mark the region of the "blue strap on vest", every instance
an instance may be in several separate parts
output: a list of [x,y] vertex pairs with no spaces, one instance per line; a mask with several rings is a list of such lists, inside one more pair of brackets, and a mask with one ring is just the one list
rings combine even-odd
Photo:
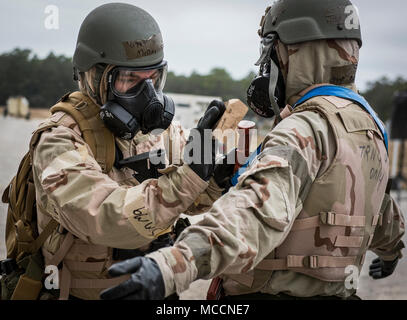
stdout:
[[361,96],[350,89],[344,87],[338,86],[329,85],[327,86],[321,86],[314,89],[310,91],[301,98],[296,103],[293,107],[293,109],[299,105],[314,97],[321,96],[334,96],[352,101],[360,106],[370,114],[379,128],[383,136],[387,152],[388,150],[388,138],[386,130],[382,123],[374,111],[366,100]]
[[256,157],[259,153],[260,154],[262,144],[260,144],[255,151],[250,154],[245,164],[240,167],[236,172],[231,179],[231,183],[234,187],[238,182],[238,178],[246,171],[250,164]]
[[[329,85],[327,86],[321,86],[311,90],[300,99],[296,102],[292,109],[294,109],[299,105],[314,97],[321,96],[334,96],[345,99],[349,100],[359,105],[370,114],[379,128],[383,136],[387,152],[388,150],[388,138],[386,130],[374,111],[366,100],[361,96],[356,93],[350,89],[344,87]],[[246,162],[234,175],[231,179],[231,183],[234,187],[236,185],[240,176],[246,171],[250,164],[253,160],[260,152],[261,148],[261,143],[256,150],[250,155]]]

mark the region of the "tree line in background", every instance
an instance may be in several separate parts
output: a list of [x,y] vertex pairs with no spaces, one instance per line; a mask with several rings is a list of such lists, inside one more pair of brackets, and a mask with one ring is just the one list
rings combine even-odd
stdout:
[[76,90],[77,85],[73,80],[71,58],[63,56],[57,56],[51,53],[44,59],[39,58],[27,49],[14,49],[14,50],[0,55],[0,105],[5,105],[9,96],[24,95],[30,103],[30,107],[39,108],[44,108],[51,107],[65,92]]
[[[9,96],[22,95],[29,100],[31,108],[46,108],[52,106],[65,92],[77,90],[77,83],[73,80],[71,58],[61,55],[57,56],[51,53],[44,59],[40,59],[28,49],[16,49],[0,55],[0,105],[5,105]],[[251,72],[244,78],[235,81],[225,69],[215,68],[205,75],[194,72],[189,76],[177,75],[173,72],[168,73],[166,85],[164,91],[174,93],[220,96],[225,100],[236,98],[246,102],[246,91],[255,74]],[[384,122],[391,117],[394,93],[398,91],[407,90],[407,80],[400,77],[394,80],[385,77],[368,83],[366,91],[362,93]]]

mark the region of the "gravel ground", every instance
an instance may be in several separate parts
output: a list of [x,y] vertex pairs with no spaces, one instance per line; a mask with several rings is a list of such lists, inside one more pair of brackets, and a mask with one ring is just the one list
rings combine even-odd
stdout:
[[[32,132],[41,121],[37,119],[28,121],[23,119],[7,118],[0,117],[0,196],[18,168],[19,162],[22,157],[28,149],[29,136]],[[374,254],[368,252],[361,274],[358,295],[364,299],[389,299],[394,300],[407,299],[407,288],[406,284],[407,274],[407,259],[402,259],[399,263],[396,273],[385,279],[373,281],[368,275],[368,268],[370,261],[374,259]],[[188,290],[181,295],[181,299],[205,299],[209,281],[200,280],[193,283]],[[0,203],[0,259],[4,259],[6,255],[4,241],[4,233],[7,207],[2,203]],[[407,193],[402,194],[402,204],[403,212],[407,212]],[[407,235],[403,238],[407,243]]]

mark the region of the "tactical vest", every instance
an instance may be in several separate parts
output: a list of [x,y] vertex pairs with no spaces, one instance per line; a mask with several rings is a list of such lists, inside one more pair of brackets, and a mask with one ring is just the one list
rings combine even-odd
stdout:
[[[250,288],[251,293],[260,290],[270,279],[273,271],[289,270],[328,282],[343,282],[347,275],[346,266],[355,265],[360,271],[368,248],[372,240],[376,225],[380,222],[383,201],[388,180],[388,172],[389,162],[383,136],[371,116],[358,105],[348,100],[330,96],[323,96],[310,99],[285,115],[307,111],[317,112],[326,119],[335,138],[337,149],[333,160],[328,169],[315,179],[303,204],[302,209],[295,220],[286,239],[249,273],[227,277]],[[268,154],[266,149],[262,154]]]
[[[55,122],[51,117],[44,121],[34,132],[30,141],[30,149],[21,162],[19,169],[18,181],[16,176],[5,190],[3,194],[3,203],[9,203],[10,209],[16,211],[7,215],[6,236],[7,257],[17,259],[21,252],[34,252],[41,246],[44,241],[57,226],[55,221],[50,223],[41,234],[34,242],[31,232],[26,226],[30,224],[34,213],[30,210],[35,201],[35,192],[31,169],[33,149],[39,140],[41,133],[53,127],[57,127],[61,124],[62,116]],[[78,125],[83,135],[85,140],[104,172],[106,173],[112,170],[114,160],[115,148],[114,137],[104,126],[102,121],[99,117],[99,108],[88,98],[79,92],[65,94],[50,110],[52,114],[56,113],[60,111],[70,115]],[[20,239],[25,239],[25,241],[17,241],[16,232]],[[10,191],[13,185],[14,194]],[[23,183],[28,183],[26,188]]]
[[[106,247],[98,245],[87,244],[59,226],[60,231],[54,231],[54,238],[58,235],[61,243],[57,251],[53,254],[45,249],[42,250],[45,260],[45,265],[53,265],[57,266],[62,264],[62,268],[59,272],[60,299],[67,299],[72,289],[94,289],[98,290],[116,285],[129,278],[128,276],[110,279],[100,275],[114,262],[109,256],[110,249]],[[95,159],[101,167],[103,172],[107,174],[112,171],[115,158],[115,141],[114,136],[104,125],[99,116],[100,108],[96,105],[86,96],[79,92],[64,95],[57,104],[50,109],[51,113],[55,115],[59,112],[70,115],[75,122],[71,121],[71,125],[77,124],[85,141],[89,146]],[[64,115],[62,114],[54,119],[50,118],[40,125],[34,133],[31,143],[31,149],[34,148],[40,137],[40,133],[49,128],[55,127],[63,124]],[[77,261],[75,257],[79,254],[82,256],[96,256],[103,257],[111,261],[89,262],[85,262]],[[71,272],[88,272],[88,278],[76,278],[72,276]],[[47,216],[46,219],[54,220]],[[91,275],[89,278],[89,271]]]
[[[32,167],[33,150],[39,139],[42,132],[49,129],[67,123],[64,118],[67,113],[72,119],[68,121],[73,127],[78,125],[85,141],[89,146],[91,151],[105,173],[110,172],[113,167],[115,148],[114,136],[104,126],[99,116],[99,108],[88,98],[79,92],[64,95],[56,105],[51,108],[52,117],[44,121],[33,134],[30,143],[30,149],[23,158],[18,169],[17,173],[3,193],[2,201],[8,204],[8,209],[6,227],[6,236],[7,260],[2,261],[2,271],[6,276],[2,278],[2,299],[9,299],[16,300],[21,299],[28,300],[37,299],[42,287],[42,281],[44,270],[43,260],[39,251],[50,235],[56,232],[57,228],[62,229],[57,222],[48,215],[43,218],[47,223],[43,225],[41,230],[37,227],[38,215],[36,203],[36,195]],[[58,265],[64,258],[69,250],[73,245],[75,240],[73,235],[69,233],[64,235],[65,239],[59,250],[54,255],[45,257],[49,264]],[[67,296],[69,292],[70,281],[68,276],[64,276],[65,289],[61,287],[61,294]],[[114,279],[102,283],[106,287],[118,282]],[[91,268],[95,269],[95,265],[81,265],[81,268]],[[92,247],[88,252],[92,252],[96,249]]]

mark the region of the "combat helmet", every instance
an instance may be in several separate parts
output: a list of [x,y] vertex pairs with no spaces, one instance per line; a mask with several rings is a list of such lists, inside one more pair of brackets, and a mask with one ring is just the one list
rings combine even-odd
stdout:
[[272,33],[276,33],[281,41],[285,44],[292,44],[315,40],[326,39],[356,39],[361,47],[362,41],[358,10],[350,0],[309,0],[305,1],[291,0],[278,0],[272,6],[267,8],[260,24],[260,28],[258,32],[261,37],[265,37]]
[[142,9],[133,5],[121,3],[109,3],[96,8],[88,14],[81,25],[73,58],[73,67],[76,72],[86,72],[93,66],[99,63],[130,67],[138,67],[155,66],[163,61],[164,54],[163,49],[163,41],[160,29],[157,23],[149,13]]
[[284,44],[288,45],[317,40],[343,39],[356,40],[361,48],[362,42],[358,10],[350,0],[277,0],[267,9],[262,17],[258,33],[261,38],[260,47],[260,57],[256,63],[259,68],[259,73],[252,81],[247,91],[247,102],[251,109],[258,115],[269,118],[276,115],[279,120],[280,109],[284,108],[286,96],[286,87],[278,56],[275,47],[277,39]]

